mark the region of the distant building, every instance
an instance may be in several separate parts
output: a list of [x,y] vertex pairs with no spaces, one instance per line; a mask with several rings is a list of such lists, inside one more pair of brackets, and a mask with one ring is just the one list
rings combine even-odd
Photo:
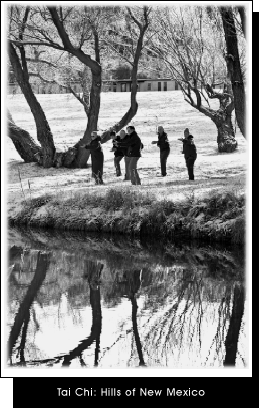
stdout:
[[[137,82],[138,88],[138,92],[161,91],[171,91],[180,89],[178,83],[174,80],[166,78],[157,79],[138,79]],[[130,92],[131,88],[132,80],[130,79],[124,79],[119,80],[103,80],[103,91],[118,92]]]
[[[165,78],[161,78],[157,79],[137,79],[138,92],[146,92],[159,91],[163,92],[168,91],[175,91],[181,89],[179,85],[176,80]],[[117,80],[112,79],[108,80],[102,80],[102,92],[131,92],[132,80],[130,79],[123,79]],[[67,87],[59,85],[55,83],[43,83],[40,82],[36,83],[31,83],[32,89],[35,94],[49,94],[70,93]],[[20,94],[21,90],[19,86],[16,82],[10,82],[8,86],[8,94]],[[81,84],[79,81],[70,81],[70,85],[74,92],[79,93],[83,92]],[[223,84],[213,87],[219,89],[223,89]]]
[[[56,83],[32,82],[31,85],[32,89],[35,94],[55,94],[66,93],[70,93],[69,89],[64,86],[60,85]],[[22,93],[18,83],[14,82],[10,82],[8,85],[8,94],[20,94]],[[82,93],[82,88],[80,82],[76,81],[70,81],[70,85],[74,92],[78,93]]]

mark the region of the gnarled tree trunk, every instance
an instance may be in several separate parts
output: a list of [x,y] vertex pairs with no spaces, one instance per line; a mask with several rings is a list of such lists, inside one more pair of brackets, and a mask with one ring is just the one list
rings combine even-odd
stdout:
[[232,123],[232,114],[234,107],[233,98],[230,87],[230,84],[225,84],[224,88],[223,93],[218,93],[214,91],[211,87],[207,85],[206,91],[210,99],[218,99],[220,106],[218,110],[214,110],[208,107],[202,105],[201,100],[201,94],[197,88],[191,88],[195,94],[197,99],[197,103],[196,104],[191,96],[185,90],[184,93],[190,98],[185,100],[192,106],[210,118],[216,126],[218,133],[217,137],[218,149],[219,153],[231,153],[237,148],[238,144],[235,137],[234,129]]
[[[25,163],[36,162],[41,166],[43,165],[43,155],[41,147],[36,144],[34,140],[27,131],[19,127],[15,124],[11,115],[8,110],[8,135],[12,141],[18,153],[24,161]],[[65,167],[70,168],[76,156],[77,149],[73,147],[70,147],[67,152],[56,152],[54,156],[52,165],[57,168],[61,167]]]
[[27,131],[19,127],[15,124],[11,115],[8,110],[8,135],[14,144],[17,151],[23,160],[27,163],[33,162],[37,162],[41,164],[40,158],[42,157],[42,153],[41,148],[37,145],[33,139]]
[[218,111],[216,115],[212,118],[212,120],[215,124],[217,128],[218,134],[217,138],[218,148],[219,153],[231,153],[236,149],[238,144],[235,138],[234,128],[233,127],[231,119],[231,114],[228,114],[222,113]]
[[35,122],[37,130],[37,138],[41,145],[42,149],[43,162],[42,163],[44,168],[48,168],[53,166],[53,161],[55,152],[55,148],[52,134],[49,126],[44,112],[32,90],[31,86],[29,82],[29,77],[26,64],[25,55],[22,55],[23,63],[23,69],[22,67],[15,49],[13,45],[9,42],[9,56],[12,67],[17,80],[29,106],[34,117]]

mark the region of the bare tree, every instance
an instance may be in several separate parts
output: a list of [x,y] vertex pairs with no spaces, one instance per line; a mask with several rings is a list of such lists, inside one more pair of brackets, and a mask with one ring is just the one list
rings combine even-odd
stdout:
[[[78,60],[91,71],[91,84],[90,95],[88,89],[82,97],[76,97],[84,106],[88,118],[87,125],[84,135],[69,153],[61,161],[63,166],[66,158],[71,157],[67,167],[85,167],[89,154],[85,149],[79,149],[80,145],[84,144],[89,141],[91,132],[97,129],[99,116],[102,76],[100,31],[107,31],[107,15],[109,15],[108,23],[114,16],[115,8],[101,8],[55,7],[33,8],[29,16],[29,10],[25,11],[26,17],[21,25],[20,10],[18,6],[18,22],[14,18],[14,9],[11,9],[11,20],[14,26],[23,27],[22,37],[18,36],[11,24],[9,46],[13,69],[18,82],[23,91],[29,87],[29,78],[25,55],[25,46],[48,47],[63,52],[67,52]],[[132,73],[131,107],[119,122],[112,126],[117,132],[128,123],[136,113],[138,106],[136,101],[138,64],[143,45],[143,39],[149,24],[150,8],[143,6],[141,10],[143,19],[139,20],[129,7],[128,14],[134,26],[138,27],[139,32],[135,50]],[[24,64],[26,75],[21,76],[20,62],[18,56],[15,57],[16,49],[23,50]],[[35,105],[40,106],[35,96],[26,99],[32,110]],[[102,144],[109,140],[111,127],[102,134]],[[53,143],[53,151],[50,161],[54,162],[55,147]],[[89,32],[91,32],[91,45],[89,41]],[[122,12],[121,21],[126,17]],[[85,82],[89,85],[89,81],[84,77]],[[46,120],[45,128],[49,127]],[[93,50],[94,56],[90,54]]]
[[[154,22],[155,24],[155,30],[158,30],[158,34],[153,36],[151,45],[146,50],[153,52],[163,61],[171,76],[180,86],[185,99],[191,106],[210,118],[217,127],[217,140],[219,152],[232,152],[237,148],[237,143],[232,122],[232,113],[234,109],[234,98],[231,89],[231,85],[227,75],[226,65],[223,56],[222,41],[212,29],[209,23],[209,19],[203,7],[191,7],[165,8],[158,8]],[[213,109],[210,104],[210,100],[217,100],[219,105],[218,109]],[[223,91],[216,91],[215,87],[220,84],[224,85]]]

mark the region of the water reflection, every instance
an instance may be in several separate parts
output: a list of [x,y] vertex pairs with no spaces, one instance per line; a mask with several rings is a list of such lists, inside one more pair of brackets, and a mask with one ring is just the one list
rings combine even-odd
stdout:
[[9,233],[8,311],[9,315],[8,364],[12,366],[111,368],[138,367],[197,368],[233,366],[243,367],[247,364],[246,305],[243,279],[244,275],[243,255],[239,251],[218,247],[204,247],[187,244],[157,243],[133,241],[117,238],[91,237],[78,234],[56,233],[11,229]]

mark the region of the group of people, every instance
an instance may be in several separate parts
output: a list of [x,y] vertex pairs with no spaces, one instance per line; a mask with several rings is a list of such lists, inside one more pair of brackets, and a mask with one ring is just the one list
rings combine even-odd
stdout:
[[[125,133],[122,129],[117,137],[113,129],[110,134],[113,143],[112,151],[114,152],[114,164],[117,177],[122,175],[121,170],[120,163],[124,156],[125,166],[125,175],[124,180],[131,180],[131,185],[141,185],[141,181],[138,173],[137,166],[143,147],[141,140],[136,131],[134,126],[128,126]],[[91,140],[90,144],[80,146],[90,150],[92,163],[92,173],[96,184],[103,184],[103,171],[104,157],[101,142],[101,138],[96,131],[93,131],[91,135]],[[177,139],[183,142],[183,146],[182,152],[184,155],[189,176],[189,180],[194,180],[194,164],[197,157],[197,151],[193,140],[194,138],[190,133],[188,127],[184,131],[184,138]],[[158,140],[152,142],[152,144],[156,144],[160,150],[160,154],[161,176],[164,177],[167,175],[166,166],[168,157],[170,153],[170,145],[167,134],[164,130],[163,126],[158,126]]]

